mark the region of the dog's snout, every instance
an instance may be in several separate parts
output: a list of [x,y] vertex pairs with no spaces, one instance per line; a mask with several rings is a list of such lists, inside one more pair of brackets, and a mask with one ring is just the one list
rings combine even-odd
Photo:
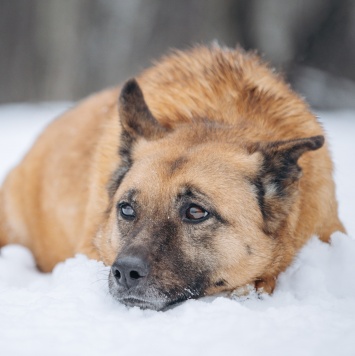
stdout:
[[112,266],[112,272],[118,284],[128,289],[136,286],[143,281],[149,272],[149,267],[147,262],[144,258],[133,256],[124,256],[117,259],[115,263]]

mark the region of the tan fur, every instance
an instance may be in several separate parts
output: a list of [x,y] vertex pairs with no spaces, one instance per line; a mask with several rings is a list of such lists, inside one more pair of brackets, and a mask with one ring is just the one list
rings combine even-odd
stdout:
[[[235,137],[246,142],[270,142],[324,135],[323,129],[305,103],[275,74],[252,53],[222,48],[200,46],[186,52],[177,52],[163,59],[137,78],[150,111],[162,126],[177,133],[156,141],[139,140],[133,152],[133,165],[114,197],[114,203],[129,186],[139,187],[146,208],[169,211],[169,202],[183,182],[197,176],[199,187],[208,193],[230,222],[213,242],[213,247],[219,257],[210,261],[219,270],[214,279],[228,281],[227,287],[209,287],[207,295],[253,282],[268,293],[273,291],[276,276],[289,265],[297,252],[312,235],[316,234],[325,242],[333,231],[345,231],[338,218],[331,162],[327,145],[316,151],[306,153],[298,160],[303,172],[287,216],[280,225],[270,223],[269,229],[276,231],[272,238],[262,230],[263,220],[252,186],[244,179],[256,177],[262,158],[259,151],[247,155],[245,145],[237,148],[234,143]],[[116,214],[107,193],[107,186],[113,171],[120,165],[118,150],[121,130],[117,104],[120,89],[114,88],[91,96],[50,124],[21,163],[9,174],[0,193],[0,245],[20,242],[31,249],[41,270],[50,272],[56,264],[80,251],[111,265],[120,249],[120,236],[117,230]],[[203,142],[205,133],[198,130],[206,118],[231,129],[216,135],[214,142],[193,146],[194,142]],[[275,199],[272,184],[264,194],[276,211],[282,208]],[[184,252],[192,256],[197,252],[190,245]],[[181,147],[191,147],[185,154]]]

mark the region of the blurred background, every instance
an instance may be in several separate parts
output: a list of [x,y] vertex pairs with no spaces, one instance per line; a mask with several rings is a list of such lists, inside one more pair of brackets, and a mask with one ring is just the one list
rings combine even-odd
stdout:
[[290,81],[294,89],[306,97],[314,109],[334,109],[355,108],[355,1],[348,0],[102,0],[0,0],[0,103],[76,100],[105,87],[114,85],[138,73],[171,48],[186,48],[196,43],[209,43],[216,39],[220,44],[233,47],[239,44],[248,49],[255,49]]

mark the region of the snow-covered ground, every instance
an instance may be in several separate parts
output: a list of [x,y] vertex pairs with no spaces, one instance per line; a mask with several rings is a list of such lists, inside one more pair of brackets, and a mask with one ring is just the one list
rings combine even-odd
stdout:
[[[8,246],[2,249],[0,257],[0,352],[1,356],[16,355],[219,355],[271,355],[276,356],[355,355],[355,240],[340,233],[334,233],[331,245],[321,243],[315,238],[303,249],[294,263],[280,278],[275,294],[262,300],[252,297],[247,300],[233,300],[222,297],[188,301],[173,309],[163,312],[127,308],[113,300],[108,293],[107,280],[108,267],[79,255],[58,265],[52,274],[44,275],[36,271],[33,259],[29,251],[19,246]],[[335,164],[341,217],[347,228],[350,236],[355,236],[355,187],[355,112],[320,113],[330,140]],[[0,182],[6,173],[20,158],[28,148],[35,137],[49,120],[65,108],[67,104],[35,106],[0,106]]]

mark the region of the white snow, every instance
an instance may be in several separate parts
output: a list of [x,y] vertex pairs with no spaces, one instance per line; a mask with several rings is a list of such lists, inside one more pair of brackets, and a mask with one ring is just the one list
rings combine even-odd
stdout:
[[[58,265],[52,274],[41,274],[36,269],[30,252],[22,247],[13,245],[2,248],[0,258],[0,355],[206,355],[271,355],[275,356],[310,355],[355,355],[355,239],[335,232],[330,245],[313,238],[301,252],[291,267],[281,276],[273,297],[266,296],[261,300],[255,297],[245,300],[233,300],[222,297],[188,301],[163,313],[135,308],[129,309],[113,300],[108,292],[107,281],[108,268],[102,264],[80,255]],[[354,181],[355,177],[355,112],[334,112],[319,114],[329,135],[335,163],[341,217],[347,228],[350,236],[355,236],[355,221],[353,212],[355,197]],[[17,162],[46,123],[68,104],[54,105],[20,105],[0,107],[0,181],[4,178],[7,171]]]

